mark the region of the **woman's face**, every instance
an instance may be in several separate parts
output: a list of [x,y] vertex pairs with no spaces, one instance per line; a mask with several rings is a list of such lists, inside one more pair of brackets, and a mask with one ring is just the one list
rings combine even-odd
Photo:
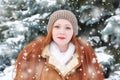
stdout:
[[63,19],[60,19],[56,21],[53,25],[52,36],[53,40],[57,45],[62,46],[67,45],[70,41],[73,35],[73,28],[71,23],[67,20]]

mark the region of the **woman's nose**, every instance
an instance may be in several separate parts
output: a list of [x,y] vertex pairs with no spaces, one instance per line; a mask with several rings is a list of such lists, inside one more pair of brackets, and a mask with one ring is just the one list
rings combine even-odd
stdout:
[[66,33],[65,32],[65,31],[62,27],[60,30],[61,35],[62,34]]

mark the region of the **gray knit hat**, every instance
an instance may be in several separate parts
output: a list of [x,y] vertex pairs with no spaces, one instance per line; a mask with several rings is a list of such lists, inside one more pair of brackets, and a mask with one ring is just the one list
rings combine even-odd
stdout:
[[72,24],[74,33],[76,36],[78,33],[78,24],[76,16],[74,15],[75,14],[68,10],[59,10],[54,12],[53,11],[53,15],[52,13],[49,19],[47,27],[47,31],[49,31],[50,28],[56,20],[61,19],[66,19],[67,20]]

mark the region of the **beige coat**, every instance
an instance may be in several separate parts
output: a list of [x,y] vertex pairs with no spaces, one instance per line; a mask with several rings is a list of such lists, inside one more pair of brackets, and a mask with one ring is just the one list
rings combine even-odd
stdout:
[[40,73],[41,71],[41,76],[40,80],[80,80],[80,67],[81,63],[79,62],[77,53],[75,53],[72,59],[68,62],[66,66],[60,66],[57,61],[54,57],[50,56],[48,48],[50,46],[47,46],[42,53],[42,57],[44,57],[41,59],[46,58],[45,62],[42,64],[42,62],[40,66],[43,65],[43,67],[39,67],[39,70],[41,70]]

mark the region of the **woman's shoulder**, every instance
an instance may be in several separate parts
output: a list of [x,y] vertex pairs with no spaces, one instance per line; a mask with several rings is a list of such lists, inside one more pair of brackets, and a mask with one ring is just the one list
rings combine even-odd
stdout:
[[39,51],[42,47],[43,42],[44,38],[45,37],[38,37],[25,46],[23,48],[20,53],[27,52],[29,53],[34,51],[38,51],[39,48]]
[[36,46],[40,44],[42,44],[43,40],[44,42],[44,37],[38,37],[36,38],[30,42],[30,43],[25,46],[26,47],[32,46],[30,47]]
[[42,43],[44,39],[44,37],[38,37],[32,41],[28,44],[21,50],[19,55],[20,57],[26,55],[28,55],[26,57],[32,54],[32,53],[37,54],[37,53],[41,53],[42,49]]

